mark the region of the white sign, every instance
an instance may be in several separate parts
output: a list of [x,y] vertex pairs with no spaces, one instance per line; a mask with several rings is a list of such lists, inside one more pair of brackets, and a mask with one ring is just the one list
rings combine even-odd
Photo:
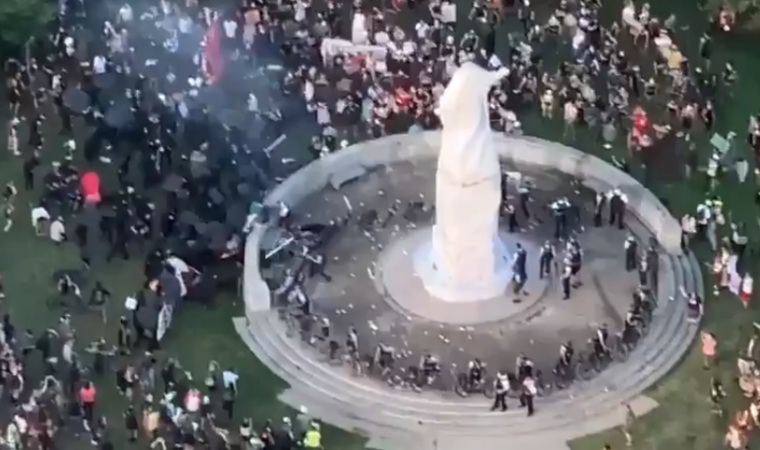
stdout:
[[321,52],[324,60],[327,61],[333,57],[340,54],[357,55],[359,54],[371,56],[375,59],[380,60],[384,60],[388,51],[386,47],[371,45],[357,45],[348,40],[331,38],[327,38],[322,40],[321,48]]
[[172,321],[173,311],[173,307],[168,303],[164,303],[159,313],[156,334],[156,338],[159,342],[166,333],[170,327]]
[[364,14],[358,12],[353,15],[352,22],[351,39],[354,44],[362,45],[368,43],[368,34],[366,24],[366,18]]

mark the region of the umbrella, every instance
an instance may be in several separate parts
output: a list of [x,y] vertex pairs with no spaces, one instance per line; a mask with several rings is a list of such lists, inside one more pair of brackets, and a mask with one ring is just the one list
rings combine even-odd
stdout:
[[66,91],[63,96],[63,104],[74,113],[81,114],[85,112],[90,106],[90,97],[84,92],[78,89],[71,88]]
[[259,139],[265,129],[266,123],[263,119],[257,117],[257,118],[253,120],[246,123],[246,134],[249,139]]
[[197,222],[193,224],[193,226],[198,234],[205,235],[207,232],[207,224],[202,222]]
[[200,220],[198,216],[192,212],[190,211],[183,211],[179,216],[179,221],[184,224],[193,225],[199,222],[200,222]]
[[211,240],[211,241],[208,245],[210,249],[215,251],[218,252],[223,252],[227,250],[227,240],[223,238],[215,238]]
[[241,227],[245,223],[247,215],[245,207],[241,204],[236,204],[229,207],[226,212],[226,216],[225,220],[226,224],[232,227],[236,228]]
[[115,75],[111,73],[106,72],[106,73],[95,74],[93,78],[93,84],[99,89],[104,90],[108,90],[114,87],[116,83]]
[[215,86],[211,85],[210,86],[206,86],[200,89],[196,98],[197,102],[211,109],[220,109],[223,107],[225,96],[221,89]]
[[178,302],[181,297],[181,286],[178,277],[166,270],[164,270],[160,276],[159,281],[165,297],[174,304]]
[[217,116],[220,122],[225,126],[232,128],[243,128],[245,125],[245,121],[243,116],[241,112],[236,110],[228,109],[223,109]]
[[93,32],[86,28],[78,28],[75,33],[75,39],[84,42],[89,42],[93,40],[94,34]]
[[207,223],[203,234],[207,237],[212,241],[226,241],[227,235],[227,228],[221,223],[216,221]]
[[250,195],[252,191],[250,184],[246,183],[241,183],[237,185],[237,191],[240,195],[245,196]]
[[163,185],[163,189],[169,192],[173,192],[175,193],[179,191],[182,187],[184,183],[184,179],[180,176],[176,174],[170,174],[165,181]]
[[105,114],[105,121],[110,127],[123,129],[129,126],[133,122],[134,118],[130,104],[123,102],[112,105]]
[[211,188],[208,193],[209,198],[212,202],[213,203],[218,205],[224,203],[224,195],[216,188]]

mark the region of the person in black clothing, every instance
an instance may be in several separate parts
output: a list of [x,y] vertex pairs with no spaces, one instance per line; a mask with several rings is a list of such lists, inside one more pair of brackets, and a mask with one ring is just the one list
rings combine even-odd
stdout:
[[132,346],[132,332],[129,325],[128,321],[126,317],[122,316],[120,319],[119,329],[117,335],[117,345],[119,352],[123,355],[128,355]]
[[173,358],[169,358],[166,363],[161,370],[161,376],[166,392],[168,392],[176,383],[176,373],[177,363]]
[[138,421],[135,414],[134,408],[131,404],[124,413],[125,424],[129,437],[129,442],[136,442],[138,437]]
[[50,332],[46,330],[37,338],[35,344],[35,348],[41,352],[43,361],[47,361],[51,356],[52,345]]
[[3,331],[5,335],[5,342],[13,342],[15,333],[15,328],[11,321],[10,315],[6,313],[3,317]]
[[102,284],[100,281],[97,281],[89,299],[88,306],[91,310],[100,312],[102,317],[103,323],[107,323],[107,316],[106,312],[111,294]]
[[233,420],[235,397],[234,389],[232,386],[228,386],[225,390],[223,394],[222,408],[227,413],[229,421]]
[[44,137],[42,131],[42,126],[45,116],[39,113],[30,123],[30,127],[28,144],[32,149],[38,150],[42,148],[44,141]]
[[32,156],[24,161],[22,169],[23,173],[25,188],[28,192],[29,191],[34,189],[34,170],[41,165],[39,151],[35,149],[32,154]]
[[127,248],[129,239],[128,235],[129,231],[126,224],[122,221],[120,217],[117,217],[115,231],[115,238],[107,255],[106,260],[108,263],[119,253],[124,260],[129,260],[130,256]]
[[88,230],[85,224],[80,223],[76,226],[75,231],[75,235],[77,240],[76,242],[78,246],[82,247],[86,247],[88,243]]

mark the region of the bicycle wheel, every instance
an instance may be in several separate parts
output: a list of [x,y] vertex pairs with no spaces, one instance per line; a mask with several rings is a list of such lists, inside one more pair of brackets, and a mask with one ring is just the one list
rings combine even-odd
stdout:
[[543,380],[539,380],[540,384],[538,391],[538,396],[541,397],[545,397],[549,396],[553,392],[555,387],[554,383],[550,381],[548,382],[547,382]]
[[457,378],[454,383],[454,390],[456,394],[463,398],[468,396],[470,394],[467,390]]
[[576,379],[584,381],[587,381],[594,377],[596,373],[592,365],[589,361],[585,360],[581,360],[576,363],[574,370]]
[[482,389],[483,393],[484,396],[488,399],[492,399],[496,396],[495,395],[494,383],[488,380],[486,380],[484,385]]
[[611,349],[613,358],[614,360],[619,362],[623,362],[627,360],[629,356],[629,349],[624,343],[621,338],[615,341],[615,345],[613,349]]

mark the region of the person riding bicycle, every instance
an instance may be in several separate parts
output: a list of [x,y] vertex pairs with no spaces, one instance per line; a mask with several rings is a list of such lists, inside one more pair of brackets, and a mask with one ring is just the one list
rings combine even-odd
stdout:
[[651,312],[652,308],[652,304],[651,293],[647,287],[643,286],[639,286],[633,294],[633,301],[632,305],[640,314],[646,311]]
[[622,335],[623,341],[627,344],[632,344],[639,336],[638,327],[642,325],[643,321],[640,310],[633,304],[626,314]]
[[435,378],[440,372],[441,368],[440,363],[437,357],[431,354],[425,354],[422,359],[421,366],[423,373],[427,380],[431,380]]
[[572,341],[568,341],[560,346],[560,352],[559,365],[565,368],[570,367],[574,353],[574,349]]
[[534,365],[531,359],[524,355],[525,354],[520,354],[517,358],[516,363],[516,367],[515,372],[519,380],[521,381],[529,377],[533,377],[534,369]]
[[559,358],[557,363],[554,369],[554,373],[562,378],[566,378],[570,376],[571,370],[572,361],[574,354],[574,348],[571,340],[565,343],[561,344],[559,351]]
[[480,385],[483,379],[484,371],[484,365],[477,357],[473,360],[469,361],[468,366],[468,377],[469,389],[473,388]]
[[350,354],[358,354],[359,351],[358,332],[355,327],[351,326],[348,331],[346,341],[346,348]]
[[379,343],[377,349],[376,357],[376,361],[380,367],[383,371],[392,370],[395,360],[395,348],[391,346],[387,345],[383,343]]
[[596,330],[594,338],[592,338],[596,355],[598,357],[601,359],[606,357],[610,355],[610,351],[608,345],[609,332],[607,324],[603,324]]

